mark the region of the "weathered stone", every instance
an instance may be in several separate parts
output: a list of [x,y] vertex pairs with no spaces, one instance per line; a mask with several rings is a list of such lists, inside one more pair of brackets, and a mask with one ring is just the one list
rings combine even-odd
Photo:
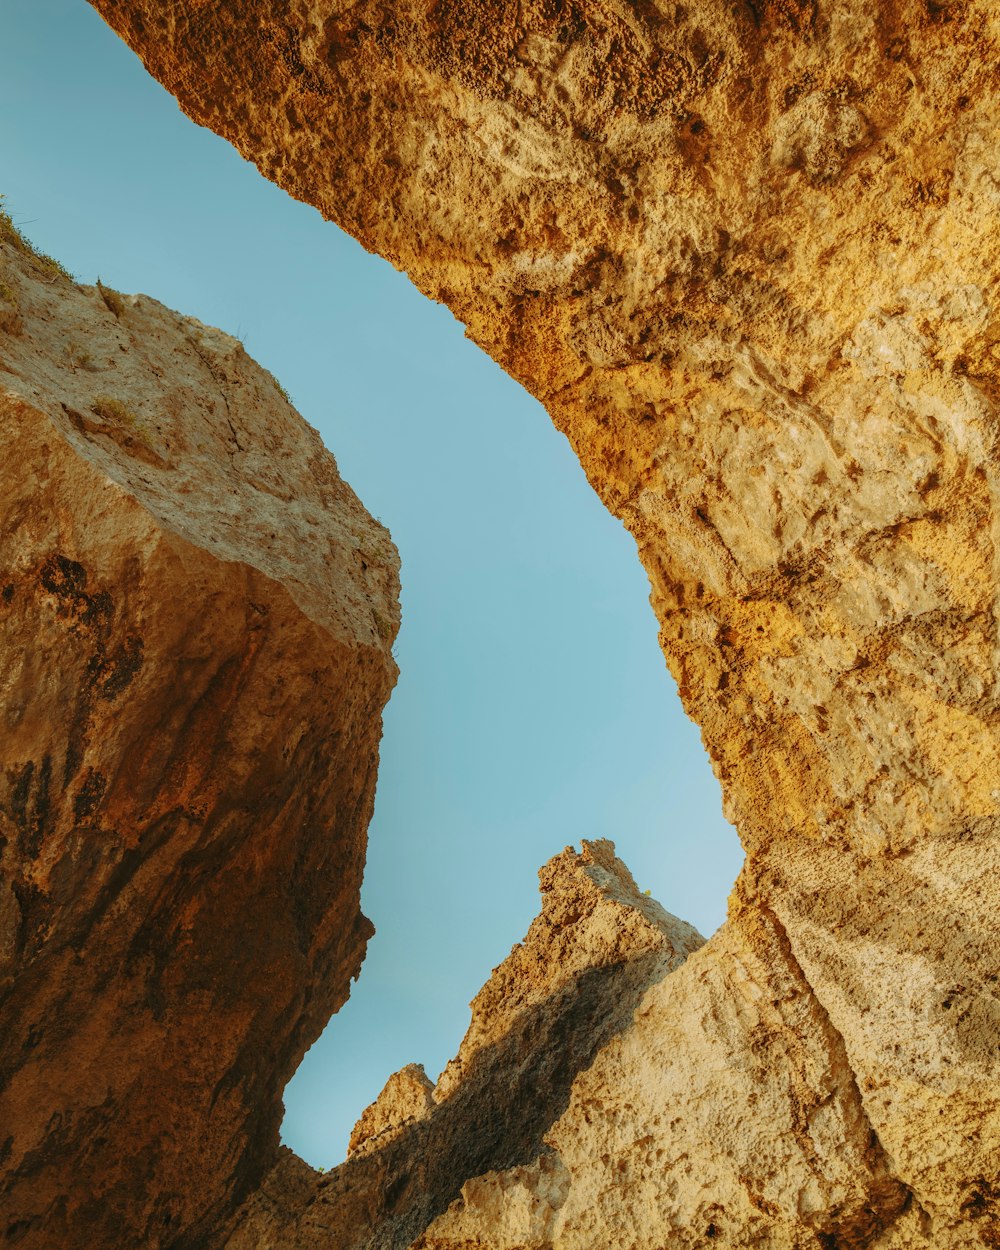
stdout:
[[[267,174],[395,262],[467,324],[470,335],[548,406],[604,502],[635,534],[661,625],[660,640],[688,711],[698,721],[748,856],[727,927],[650,1002],[650,1018],[610,1047],[606,1092],[583,1113],[574,1100],[553,1133],[567,1172],[547,1188],[555,1247],[649,1245],[958,1247],[1000,1240],[1000,999],[998,989],[1000,753],[997,688],[997,406],[1000,399],[1000,183],[996,170],[1000,12],[991,0],[642,0],[492,3],[295,0],[93,0],[194,118],[229,138]],[[491,1246],[500,1226],[470,1203],[441,1238]],[[685,1095],[707,1069],[713,1078],[697,1100]],[[652,1123],[660,1157],[641,1153]]]
[[433,1085],[421,1064],[410,1064],[390,1077],[376,1101],[367,1108],[355,1126],[349,1140],[348,1157],[379,1148],[409,1125],[425,1118],[434,1108]]
[[7,225],[0,241],[0,291],[18,314],[17,324],[0,328],[0,498],[0,717],[0,1241],[32,1250],[201,1246],[274,1161],[285,1084],[303,1054],[347,995],[371,930],[358,905],[366,832],[372,806],[381,712],[396,677],[390,647],[398,622],[398,561],[387,532],[364,512],[319,440],[235,339],[142,298],[76,285],[32,255]]
[[552,1166],[567,1175],[559,1161],[552,1162],[542,1137],[567,1106],[573,1084],[619,1033],[630,1028],[633,1013],[650,985],[662,984],[703,941],[696,931],[641,894],[609,841],[585,842],[581,855],[569,848],[540,870],[543,910],[473,1002],[471,1024],[458,1053],[432,1090],[415,1064],[396,1074],[356,1126],[348,1161],[310,1186],[292,1156],[284,1156],[242,1213],[226,1250],[255,1250],[267,1246],[314,1250],[386,1250],[405,1246],[458,1196],[464,1183],[490,1170],[511,1169],[547,1179]]

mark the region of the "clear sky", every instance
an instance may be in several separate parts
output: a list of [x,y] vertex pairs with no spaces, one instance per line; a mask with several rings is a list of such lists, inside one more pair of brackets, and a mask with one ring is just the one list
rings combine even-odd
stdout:
[[367,508],[389,526],[402,556],[403,624],[396,651],[402,674],[388,711],[362,906],[378,928],[351,999],[307,1056],[286,1094],[285,1141],[313,1164],[328,1167],[342,1159],[351,1125],[394,1069],[422,1061],[433,1078],[456,1049],[469,1019],[466,1005],[538,911],[536,870],[548,857],[583,837],[611,837],[642,887],[707,935],[719,925],[742,856],[735,833],[721,818],[719,788],[658,649],[646,579],[629,536],[597,501],[572,453],[538,404],[469,341],[448,310],[420,296],[403,276],[269,183],[220,139],[190,122],[83,0],[0,0],[0,192],[26,235],[84,280],[140,292],[243,337],[248,351],[279,378],[306,419],[317,427]]

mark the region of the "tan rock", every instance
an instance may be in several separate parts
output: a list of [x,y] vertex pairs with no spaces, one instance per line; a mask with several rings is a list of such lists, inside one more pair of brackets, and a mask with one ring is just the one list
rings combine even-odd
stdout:
[[391,1076],[376,1101],[365,1110],[353,1130],[349,1141],[348,1156],[370,1151],[385,1144],[390,1136],[398,1136],[407,1126],[425,1118],[434,1108],[433,1085],[421,1064],[410,1064]]
[[411,1065],[395,1075],[355,1128],[349,1159],[309,1189],[287,1181],[295,1157],[283,1158],[244,1209],[226,1250],[257,1250],[261,1247],[337,1250],[366,1246],[405,1246],[459,1195],[463,1184],[489,1170],[526,1169],[535,1183],[527,1214],[514,1210],[504,1221],[513,1229],[539,1225],[538,1206],[560,1177],[552,1178],[542,1136],[567,1105],[572,1084],[615,1035],[629,1028],[634,1009],[649,985],[663,981],[704,939],[640,893],[609,841],[584,842],[582,854],[568,848],[540,871],[543,911],[473,1002],[471,1023],[459,1051],[431,1091],[421,1068]]
[[371,926],[358,907],[382,710],[396,676],[390,647],[398,622],[398,561],[387,532],[366,514],[318,439],[237,340],[143,298],[76,286],[21,245],[7,223],[0,239],[0,292],[17,304],[18,324],[0,329],[0,498],[0,717],[0,1234],[7,1244],[49,1250],[202,1245],[275,1159],[283,1085],[358,973]]
[[[662,646],[689,713],[698,721],[748,858],[727,927],[649,1003],[649,1022],[610,1045],[601,1099],[587,1114],[573,1100],[552,1135],[563,1161],[552,1246],[673,1244],[963,1247],[1000,1239],[1000,1079],[997,977],[1000,764],[997,687],[997,445],[1000,180],[996,170],[1000,12],[991,0],[568,1],[564,4],[287,0],[93,0],[194,118],[226,135],[270,176],[395,262],[467,324],[470,335],[546,404],[604,502],[633,532],[650,579]],[[501,1236],[496,1213],[473,1227],[467,1202],[460,1237],[485,1246]],[[713,1078],[695,1101],[684,1093],[705,1072]]]
[[462,1196],[414,1243],[422,1250],[455,1250],[471,1246],[510,1250],[523,1246],[583,1250],[609,1243],[651,1250],[733,1244],[769,1248],[866,1245],[906,1207],[911,1197],[891,1173],[884,1153],[871,1133],[844,1048],[787,950],[787,941],[773,918],[731,923],[672,976],[653,981],[636,1008],[634,1020],[601,1050],[591,1067],[576,1078],[566,1111],[545,1135],[545,1148],[535,1165],[479,1177],[463,1187]]

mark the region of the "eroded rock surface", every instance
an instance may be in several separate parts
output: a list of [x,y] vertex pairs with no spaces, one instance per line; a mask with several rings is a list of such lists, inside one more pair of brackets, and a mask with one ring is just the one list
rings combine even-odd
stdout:
[[[608,508],[631,528],[650,578],[663,649],[689,712],[698,721],[748,856],[727,927],[675,977],[682,991],[649,997],[648,1049],[610,1044],[607,1095],[585,1112],[573,1100],[554,1132],[570,1181],[545,1190],[559,1214],[540,1237],[555,1246],[993,1246],[1000,1238],[1000,906],[997,566],[997,405],[1000,398],[1000,181],[998,174],[1000,11],[992,0],[576,0],[511,3],[296,0],[92,0],[194,117],[228,137],[269,176],[407,270],[425,293],[448,302],[478,342],[546,404]],[[442,1244],[501,1246],[499,1215],[525,1186],[509,1177],[484,1183],[430,1235]],[[705,1096],[686,1098],[697,1072]]]
[[238,341],[149,300],[75,285],[23,247],[7,224],[0,234],[0,420],[2,424],[0,559],[0,1237],[4,1245],[44,1250],[202,1247],[275,1157],[284,1085],[304,1052],[345,999],[371,930],[358,902],[383,707],[396,677],[390,647],[398,622],[398,560],[390,540],[339,477],[331,455]]
[[249,1201],[226,1250],[254,1250],[266,1246],[316,1250],[386,1250],[407,1245],[459,1195],[463,1183],[491,1170],[512,1168],[546,1176],[553,1166],[568,1176],[542,1137],[566,1107],[574,1082],[619,1033],[630,1028],[633,1014],[649,986],[659,984],[704,942],[695,930],[640,893],[609,841],[584,842],[581,854],[568,848],[538,873],[544,906],[527,933],[472,1003],[472,1021],[459,1051],[433,1087],[416,1064],[394,1075],[354,1129],[348,1161],[325,1177],[309,1179],[291,1152],[285,1152],[259,1193]]

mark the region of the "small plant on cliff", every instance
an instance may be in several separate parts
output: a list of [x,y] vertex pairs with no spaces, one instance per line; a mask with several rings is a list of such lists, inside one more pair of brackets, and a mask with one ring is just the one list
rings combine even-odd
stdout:
[[70,341],[65,348],[65,354],[71,366],[75,369],[89,369],[92,363],[92,358],[91,354],[74,342]]
[[101,418],[124,428],[145,441],[147,433],[147,428],[143,422],[139,420],[135,413],[120,401],[112,396],[102,394],[96,396],[91,404],[92,411]]
[[282,383],[269,371],[265,371],[271,379],[277,391],[288,404],[292,407],[292,402],[289,393]]
[[11,336],[19,336],[23,331],[23,321],[19,312],[11,309],[0,308],[0,332],[4,333]]
[[20,335],[23,330],[23,323],[19,309],[19,301],[17,295],[11,287],[5,283],[0,282],[0,331],[9,335]]
[[372,614],[378,636],[386,643],[392,636],[392,628],[390,622],[386,619],[384,615],[374,608]]
[[4,242],[25,254],[34,254],[34,250],[20,231],[14,224],[11,215],[5,205],[5,198],[0,195],[0,241]]
[[102,284],[99,276],[96,283],[98,292],[109,311],[118,319],[122,319],[126,311],[125,304],[119,292]]
[[46,270],[54,276],[58,275],[72,282],[76,279],[60,262],[35,248],[14,223],[10,212],[6,209],[4,196],[0,195],[0,240],[25,255],[34,258]]

